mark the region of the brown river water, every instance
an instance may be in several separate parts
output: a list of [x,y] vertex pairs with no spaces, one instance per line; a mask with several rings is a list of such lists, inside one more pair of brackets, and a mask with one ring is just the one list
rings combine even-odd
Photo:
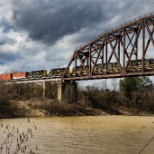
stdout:
[[0,119],[0,123],[3,123],[3,127],[0,128],[0,144],[4,138],[3,137],[4,126],[8,125],[7,124],[16,126],[20,125],[20,131],[25,131],[28,127],[32,127],[34,125],[38,128],[33,132],[34,134],[33,138],[30,138],[30,144],[35,143],[38,147],[37,151],[33,150],[38,154],[140,154],[138,153],[145,154],[154,154],[154,139],[152,139],[154,136],[154,116],[77,116],[75,117],[60,117],[38,118],[31,118],[29,124],[26,119]]

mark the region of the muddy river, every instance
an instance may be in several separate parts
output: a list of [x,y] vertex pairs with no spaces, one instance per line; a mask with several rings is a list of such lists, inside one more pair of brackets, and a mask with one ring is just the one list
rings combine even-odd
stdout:
[[[33,129],[33,135],[26,144],[31,146],[31,148],[35,153],[40,154],[140,154],[154,154],[154,117],[152,116],[78,116],[76,117],[60,117],[38,118],[30,118],[30,124],[27,119],[0,119],[0,122],[3,127],[0,128],[0,144],[4,141],[6,137],[4,133],[5,126],[9,124],[11,132],[11,127],[15,126],[15,127],[19,126],[19,132],[26,132],[29,127]],[[35,145],[37,145],[37,152],[35,149]],[[36,126],[36,130],[34,130],[34,126]]]

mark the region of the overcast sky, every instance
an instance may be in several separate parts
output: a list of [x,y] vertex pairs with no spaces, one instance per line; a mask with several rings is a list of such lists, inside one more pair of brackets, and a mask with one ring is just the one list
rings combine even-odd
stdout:
[[0,73],[9,72],[14,70],[17,71],[28,71],[40,69],[46,69],[48,70],[52,68],[63,67],[67,65],[73,53],[75,48],[85,43],[99,34],[106,30],[136,17],[147,13],[154,12],[154,0],[0,0]]

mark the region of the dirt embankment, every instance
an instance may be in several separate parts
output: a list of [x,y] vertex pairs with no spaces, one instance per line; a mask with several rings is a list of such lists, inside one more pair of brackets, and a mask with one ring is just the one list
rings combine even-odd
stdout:
[[52,100],[46,100],[30,99],[32,100],[24,101],[9,101],[3,100],[3,103],[1,103],[0,108],[0,118],[4,118],[21,117],[40,117],[59,116],[75,116],[94,115],[149,115],[148,113],[144,112],[138,112],[137,110],[128,108],[122,106],[114,107],[110,107],[101,109],[93,108],[93,107],[82,104],[72,104],[62,103],[56,102]]
[[107,115],[108,113],[100,109],[95,109],[91,107],[83,105],[71,104],[63,103],[59,103],[52,100],[45,100],[31,99],[33,100],[23,101],[11,101],[7,102],[7,106],[6,107],[4,102],[3,105],[0,106],[0,116],[1,118],[22,117],[39,117],[56,116],[64,116],[89,115]]

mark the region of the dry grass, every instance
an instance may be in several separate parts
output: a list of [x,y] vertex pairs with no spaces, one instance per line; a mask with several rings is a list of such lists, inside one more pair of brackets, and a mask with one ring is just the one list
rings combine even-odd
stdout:
[[[27,101],[11,101],[7,102],[9,103],[8,105],[10,109],[6,111],[5,109],[5,112],[3,107],[3,113],[1,109],[0,111],[0,117],[32,117],[57,116],[65,116],[84,115],[94,115],[107,114],[101,110],[95,109],[82,104],[76,104],[60,103],[50,99],[43,100],[35,98],[36,99],[31,99]],[[7,108],[5,105],[7,104],[4,104],[5,108]]]

